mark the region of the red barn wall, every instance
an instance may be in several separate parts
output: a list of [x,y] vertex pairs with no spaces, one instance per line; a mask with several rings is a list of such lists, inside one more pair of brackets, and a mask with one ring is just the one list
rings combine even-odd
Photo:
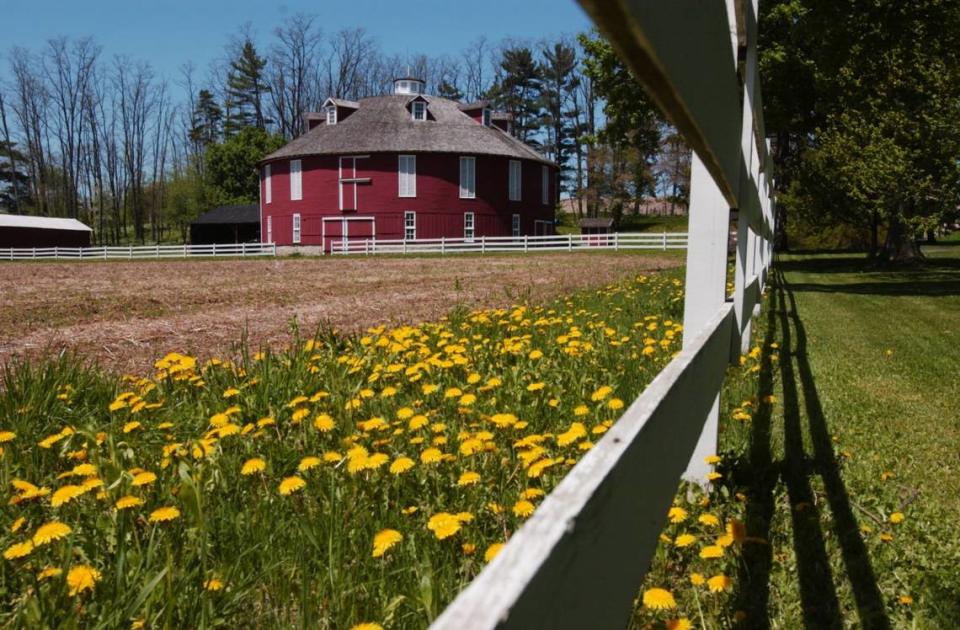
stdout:
[[0,228],[0,248],[7,248],[84,247],[90,247],[91,232],[80,230],[67,230],[43,228],[19,227],[5,226]]
[[[510,236],[512,214],[521,214],[521,234],[535,234],[535,220],[554,221],[556,167],[550,167],[548,204],[544,205],[541,198],[542,163],[531,160],[522,160],[521,202],[508,200],[509,158],[494,156],[476,156],[476,199],[459,199],[459,154],[416,154],[416,198],[399,198],[398,154],[381,153],[357,160],[356,178],[370,178],[370,183],[357,183],[357,210],[340,211],[338,188],[338,156],[316,156],[302,158],[302,200],[290,201],[289,159],[271,162],[272,202],[266,203],[265,182],[261,176],[261,240],[267,241],[267,217],[272,216],[272,241],[282,246],[292,244],[292,214],[301,214],[301,245],[321,245],[325,217],[374,217],[376,238],[401,239],[404,234],[404,212],[410,210],[417,212],[417,238],[463,238],[464,212],[475,212],[475,236]],[[351,221],[349,231],[351,238],[364,238],[373,234],[369,222]],[[327,237],[340,236],[339,222],[327,221]],[[350,186],[345,185],[345,195],[351,194]]]

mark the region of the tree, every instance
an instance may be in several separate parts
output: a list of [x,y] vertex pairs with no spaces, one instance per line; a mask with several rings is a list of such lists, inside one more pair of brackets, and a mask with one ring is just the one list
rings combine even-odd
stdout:
[[437,96],[455,101],[462,101],[465,95],[454,85],[445,81],[441,81],[437,90]]
[[253,127],[245,127],[221,143],[209,145],[206,154],[206,179],[218,203],[255,203],[259,196],[259,175],[257,167],[258,162],[270,153],[280,148],[284,143],[282,136],[268,134],[266,131]]
[[207,146],[217,141],[221,135],[221,125],[223,114],[212,93],[206,89],[201,89],[198,93],[196,103],[191,120],[191,126],[189,134],[191,142],[195,144],[198,150],[202,151]]
[[542,104],[540,99],[542,80],[541,67],[536,61],[530,47],[510,47],[503,49],[499,63],[500,77],[491,89],[491,95],[498,108],[513,115],[513,135],[534,148],[539,148],[540,142],[537,136],[540,130]]
[[574,102],[579,82],[577,67],[576,53],[573,47],[561,41],[542,50],[543,62],[541,66],[542,79],[541,90],[541,99],[544,109],[543,122],[547,132],[547,140],[543,146],[544,153],[560,166],[560,190],[566,190],[569,179],[568,172],[568,160],[575,149],[576,137],[576,112]]
[[318,79],[315,69],[319,63],[321,32],[313,27],[315,18],[300,14],[288,19],[283,26],[274,30],[278,43],[271,48],[269,73],[270,93],[274,122],[278,125],[280,134],[289,140],[306,131],[303,115],[310,105],[320,101]]
[[267,84],[264,73],[267,61],[259,56],[252,41],[247,37],[243,42],[237,57],[230,62],[230,68],[227,80],[227,95],[229,113],[225,122],[225,133],[229,135],[242,128],[252,126],[264,131],[269,121],[265,115],[264,98],[271,88]]
[[32,201],[29,195],[30,185],[29,175],[24,169],[28,159],[13,144],[0,139],[0,208],[13,213],[20,213],[21,209],[30,205]]

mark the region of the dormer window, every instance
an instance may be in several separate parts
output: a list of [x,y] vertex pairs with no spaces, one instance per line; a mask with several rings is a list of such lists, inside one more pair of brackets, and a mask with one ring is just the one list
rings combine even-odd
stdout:
[[484,108],[482,111],[482,124],[489,127],[491,124],[491,110],[488,108]]
[[336,107],[332,106],[326,109],[326,124],[333,125],[337,123],[337,111]]
[[427,119],[426,112],[426,103],[422,101],[414,101],[412,104],[412,119],[415,121],[424,121]]

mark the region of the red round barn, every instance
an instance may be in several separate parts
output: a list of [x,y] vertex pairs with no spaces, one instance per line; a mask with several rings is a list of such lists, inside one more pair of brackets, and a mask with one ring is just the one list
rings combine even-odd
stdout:
[[553,234],[557,166],[509,134],[510,116],[491,112],[485,101],[466,104],[422,93],[423,82],[413,78],[396,79],[394,94],[351,101],[328,98],[321,113],[306,114],[309,130],[266,158],[260,164],[261,198],[261,241],[285,245],[322,245],[327,252],[333,240],[453,238]]

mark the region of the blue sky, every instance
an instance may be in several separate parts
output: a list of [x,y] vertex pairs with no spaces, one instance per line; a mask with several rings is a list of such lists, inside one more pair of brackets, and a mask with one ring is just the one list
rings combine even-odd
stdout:
[[453,0],[358,0],[336,1],[202,0],[154,1],[132,0],[1,0],[0,77],[7,74],[6,52],[12,45],[38,50],[49,37],[93,35],[102,48],[105,59],[120,54],[149,62],[158,74],[174,82],[179,76],[178,67],[191,60],[202,75],[212,60],[222,55],[224,46],[246,21],[251,23],[258,38],[265,41],[286,16],[298,13],[315,14],[325,33],[360,26],[374,36],[386,53],[456,54],[482,34],[494,42],[508,36],[524,39],[575,33],[590,27],[588,18],[573,0],[486,0],[477,4]]

